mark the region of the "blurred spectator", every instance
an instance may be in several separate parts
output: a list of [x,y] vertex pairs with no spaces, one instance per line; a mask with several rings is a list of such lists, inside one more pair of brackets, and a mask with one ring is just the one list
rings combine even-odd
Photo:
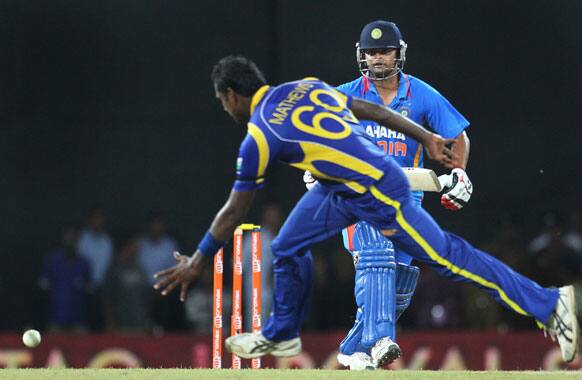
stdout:
[[[213,313],[213,271],[210,267],[209,270],[203,271],[195,285],[189,291],[184,304],[186,319],[190,327],[194,332],[208,335],[212,333]],[[223,319],[223,331],[230,332],[230,320],[232,300],[232,284],[230,281],[230,273],[225,273],[223,283]],[[245,299],[243,309],[248,308]]]
[[[465,318],[465,326],[469,328],[480,329],[496,329],[500,328],[504,329],[508,326],[515,327],[522,327],[531,326],[531,321],[514,313],[503,313],[503,307],[492,298],[479,289],[473,286],[462,286],[464,314]],[[494,237],[487,243],[482,246],[482,249],[508,264],[511,268],[521,271],[526,271],[527,251],[525,241],[514,220],[508,216],[501,216],[492,235]]]
[[160,214],[152,212],[147,223],[145,235],[140,238],[138,244],[138,261],[147,277],[150,285],[154,285],[155,281],[153,275],[157,272],[175,265],[175,261],[173,257],[173,252],[179,250],[175,240],[167,234],[167,228],[165,222]]
[[143,270],[137,261],[138,241],[136,237],[131,237],[123,242],[115,263],[109,271],[103,286],[103,291],[105,302],[106,327],[110,330],[126,333],[144,333],[151,327],[151,293],[149,283]]
[[509,216],[501,216],[498,221],[496,226],[492,233],[492,239],[488,242],[482,245],[482,249],[490,253],[497,258],[503,261],[513,269],[520,269],[526,267],[528,259],[526,241],[523,233],[518,226],[520,224],[515,221],[513,217]]
[[[185,303],[185,315],[187,322],[192,330],[197,333],[204,334],[211,334],[213,321],[213,271],[210,269],[202,272],[195,285],[189,291]],[[224,306],[224,302],[227,298],[223,290],[223,321],[225,320],[226,310]]]
[[557,238],[562,239],[563,219],[557,212],[546,212],[542,218],[542,231],[532,239],[528,247],[529,254],[535,254],[551,245],[551,241]]
[[[304,322],[304,328],[307,330],[325,330],[336,327],[334,323],[329,321],[337,321],[337,315],[330,311],[329,298],[327,295],[331,286],[331,280],[333,276],[330,269],[327,258],[324,252],[319,251],[320,244],[312,246],[311,250],[313,257],[313,287],[311,295],[311,299],[307,305],[309,309],[307,316]],[[346,296],[353,300],[353,296],[347,291]],[[356,313],[351,313],[346,317],[354,316]]]
[[354,267],[352,257],[344,250],[342,242],[336,235],[329,239],[312,247],[314,276],[313,281],[312,301],[308,305],[310,310],[305,323],[307,329],[327,330],[340,328],[345,329],[350,328],[355,316],[356,308],[353,290],[354,278]]
[[[262,273],[261,280],[262,321],[263,323],[271,312],[273,281],[271,243],[283,223],[284,217],[280,207],[274,203],[269,203],[263,208],[259,222],[261,226],[261,265]],[[208,334],[212,329],[213,283],[213,271],[209,270],[202,273],[195,286],[190,290],[185,304],[186,316],[189,323],[196,332]],[[252,292],[251,238],[251,232],[245,232],[243,242],[243,322],[245,331],[252,331],[252,310],[251,306]],[[223,316],[230,315],[232,301],[231,284],[232,272],[232,257],[230,253],[231,245],[225,251],[225,266],[230,269],[225,272],[223,289]],[[223,318],[223,327],[227,332],[230,324],[229,318]]]
[[94,289],[99,289],[103,282],[112,260],[113,252],[113,245],[112,240],[106,231],[106,219],[102,209],[96,208],[91,210],[87,218],[85,227],[81,232],[77,244],[77,250],[79,255],[89,262],[91,270],[91,284]]
[[563,239],[566,246],[571,249],[575,251],[579,257],[582,256],[582,209],[578,209],[571,212],[568,225]]
[[[328,289],[328,301],[329,307],[336,309],[335,314],[337,321],[335,322],[336,326],[342,329],[350,329],[353,325],[357,308],[354,293],[355,269],[354,267],[353,258],[345,248],[342,240],[333,239],[336,246],[335,251],[331,250],[323,255],[327,255],[330,262],[330,277],[332,281],[331,285]],[[338,319],[337,316],[342,316]]]
[[179,250],[176,241],[167,233],[167,229],[165,221],[160,213],[152,212],[149,217],[145,229],[145,233],[138,241],[138,252],[137,256],[138,262],[146,276],[150,290],[152,300],[152,318],[154,325],[154,329],[159,332],[166,330],[179,330],[185,328],[183,304],[179,301],[178,297],[163,297],[153,290],[152,286],[155,282],[153,275],[157,272],[175,265],[176,261],[173,257],[173,252]]
[[43,266],[39,285],[42,290],[48,291],[50,295],[49,330],[56,332],[82,332],[86,330],[87,319],[86,300],[86,291],[90,282],[90,276],[89,263],[84,259],[78,256],[75,248],[76,232],[72,226],[67,226],[63,230],[61,246],[47,257]]
[[106,218],[102,209],[98,208],[94,208],[89,213],[86,222],[85,228],[81,231],[77,244],[78,255],[89,262],[91,275],[91,293],[88,300],[89,320],[91,330],[99,330],[103,329],[103,305],[101,291],[101,287],[111,263],[113,255],[113,245],[112,240],[106,230]]
[[447,328],[460,328],[463,320],[463,309],[461,293],[461,286],[438,274],[433,270],[421,264],[421,273],[415,293],[410,306],[403,318],[403,323],[407,319],[413,323],[414,327],[422,329]]
[[[263,208],[259,222],[261,226],[261,268],[262,272],[261,281],[262,321],[264,322],[271,312],[273,291],[273,275],[272,264],[273,258],[271,248],[271,243],[277,234],[284,221],[284,216],[278,204],[274,203],[269,203]],[[249,306],[252,298],[252,280],[251,233],[245,233],[243,240],[243,300],[249,300]],[[250,331],[252,324],[252,308],[247,306],[244,310],[243,322],[246,331]]]
[[[565,245],[576,253],[578,261],[578,273],[582,272],[582,209],[575,209],[570,214],[569,221],[566,232],[563,239]],[[582,315],[582,297],[582,279],[579,274],[575,282],[576,296],[578,300],[578,316]]]
[[557,214],[551,213],[547,213],[543,219],[543,230],[530,244],[530,260],[532,267],[530,275],[538,281],[542,286],[561,286],[576,281],[580,271],[580,261],[575,252],[565,244],[564,238],[564,226],[561,219]]

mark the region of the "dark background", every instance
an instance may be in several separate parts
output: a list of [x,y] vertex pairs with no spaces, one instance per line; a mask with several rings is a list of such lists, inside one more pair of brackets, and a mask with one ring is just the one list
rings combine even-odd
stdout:
[[[0,329],[17,329],[31,320],[35,305],[35,287],[41,258],[58,239],[63,223],[79,223],[87,209],[98,204],[108,212],[112,231],[138,227],[152,208],[165,211],[173,233],[187,251],[193,249],[227,195],[233,179],[237,147],[245,131],[232,123],[215,99],[209,73],[215,61],[226,54],[239,53],[254,59],[273,84],[312,75],[336,85],[357,77],[354,46],[363,25],[375,19],[390,19],[399,25],[408,44],[406,71],[434,85],[470,120],[471,156],[468,171],[476,189],[468,207],[456,215],[440,209],[437,195],[427,195],[426,206],[444,226],[478,243],[487,239],[490,227],[502,216],[509,215],[531,234],[538,226],[539,217],[547,210],[568,210],[580,205],[580,125],[582,79],[580,22],[582,3],[569,0],[535,1],[368,1],[364,3],[329,1],[155,1],[147,0],[53,1],[0,0],[0,297]],[[279,201],[288,212],[304,190],[300,172],[277,166],[272,172],[255,211],[267,200]]]

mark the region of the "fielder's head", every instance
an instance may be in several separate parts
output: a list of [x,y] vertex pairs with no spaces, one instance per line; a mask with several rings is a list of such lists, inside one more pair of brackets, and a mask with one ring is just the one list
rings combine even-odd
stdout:
[[400,31],[396,25],[392,22],[378,20],[365,25],[361,32],[359,41],[356,45],[356,55],[359,71],[367,78],[373,80],[382,80],[387,79],[396,75],[402,71],[405,61],[405,55],[407,46],[403,39]]
[[212,71],[211,76],[214,86],[216,97],[220,100],[225,111],[237,122],[247,122],[250,116],[250,102],[253,95],[259,88],[266,84],[265,76],[252,61],[242,56],[226,56],[218,61],[215,65]]

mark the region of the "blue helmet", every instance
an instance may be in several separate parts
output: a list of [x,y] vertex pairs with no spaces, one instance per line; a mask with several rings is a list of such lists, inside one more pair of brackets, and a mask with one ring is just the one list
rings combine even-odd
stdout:
[[[379,20],[365,25],[361,32],[359,42],[356,43],[356,56],[359,70],[362,74],[370,79],[380,80],[389,78],[397,74],[403,70],[407,45],[404,41],[401,33],[395,23],[387,21]],[[386,49],[388,48],[397,49],[397,60],[395,70],[391,70],[384,76],[378,77],[370,71],[366,62],[364,53],[368,49]]]

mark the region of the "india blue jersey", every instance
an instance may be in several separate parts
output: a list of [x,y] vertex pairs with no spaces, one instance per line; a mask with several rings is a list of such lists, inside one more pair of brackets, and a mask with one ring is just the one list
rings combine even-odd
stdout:
[[344,195],[364,194],[369,187],[391,170],[399,170],[397,164],[386,158],[385,154],[367,135],[349,108],[352,98],[343,94],[327,84],[314,78],[287,83],[274,87],[264,86],[252,97],[251,116],[248,125],[248,132],[241,145],[237,162],[237,178],[234,185],[234,190],[241,191],[257,189],[263,186],[265,172],[271,163],[278,160],[303,170],[308,170],[324,185],[337,193]]
[[[446,138],[455,138],[470,124],[450,103],[450,102],[431,86],[419,79],[407,74],[400,74],[397,94],[388,107]],[[417,141],[401,133],[391,130],[372,121],[361,120],[360,124],[364,127],[367,134],[389,155],[394,158],[401,167],[423,167],[423,148]],[[362,76],[354,81],[337,86],[340,91],[350,96],[359,97],[382,106],[383,102],[379,95],[373,82]],[[415,198],[420,200],[423,192],[415,192]]]

